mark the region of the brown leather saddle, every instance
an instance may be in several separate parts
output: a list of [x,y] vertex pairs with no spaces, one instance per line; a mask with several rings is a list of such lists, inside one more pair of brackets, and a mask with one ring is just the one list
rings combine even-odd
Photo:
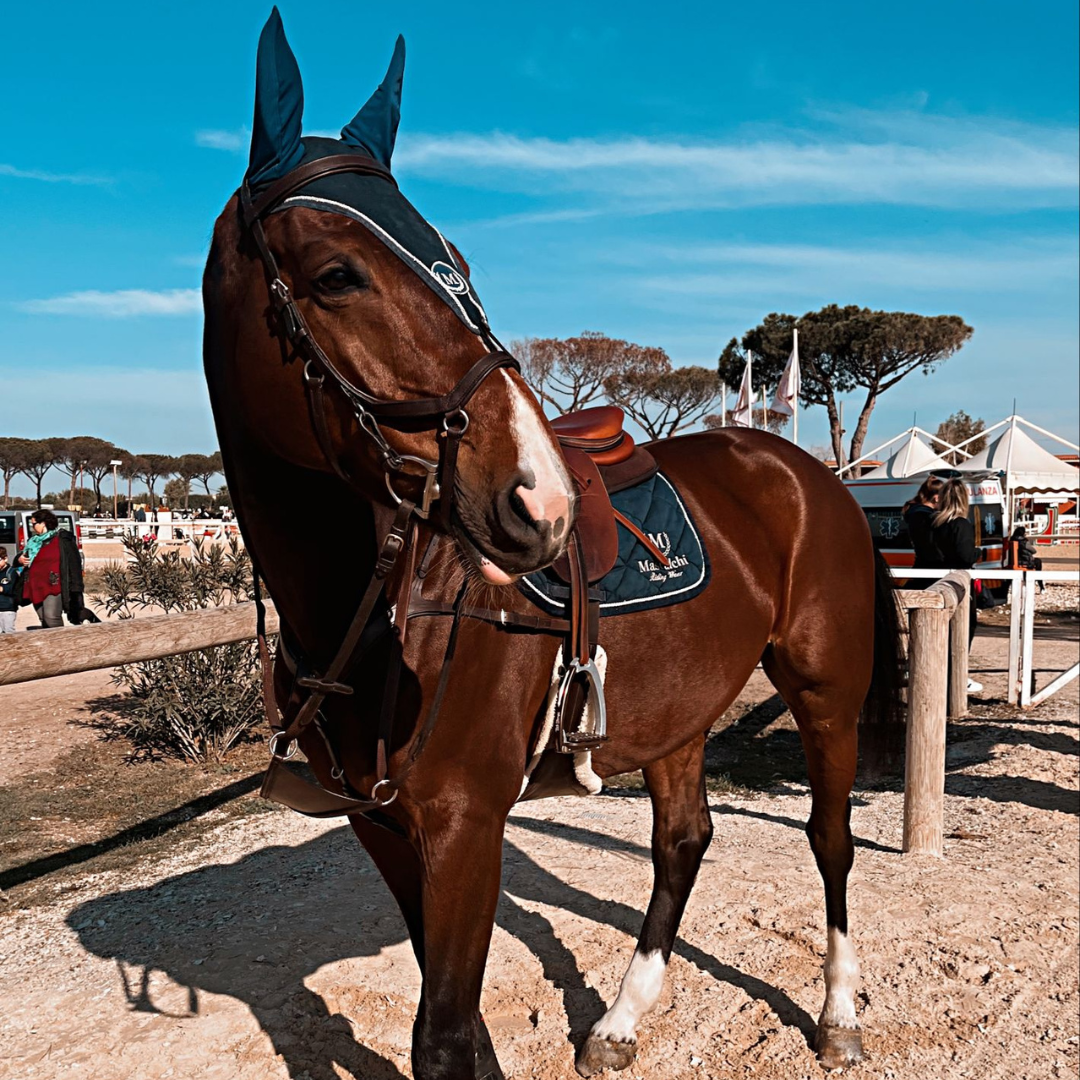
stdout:
[[[551,569],[569,588],[569,633],[565,652],[566,660],[557,696],[554,749],[562,753],[574,753],[597,748],[606,738],[606,714],[601,676],[594,662],[598,644],[600,594],[589,587],[599,582],[615,565],[619,548],[618,527],[628,528],[663,566],[668,560],[638,527],[614,508],[609,495],[649,479],[658,469],[655,459],[623,430],[624,416],[622,410],[611,405],[571,412],[551,421],[577,491],[577,517],[566,551]],[[580,729],[586,703],[591,705],[589,730]]]

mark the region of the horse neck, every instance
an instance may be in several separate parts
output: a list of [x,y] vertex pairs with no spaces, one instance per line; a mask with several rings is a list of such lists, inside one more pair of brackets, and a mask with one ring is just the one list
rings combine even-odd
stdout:
[[261,454],[256,458],[235,458],[227,464],[227,478],[243,528],[245,540],[284,625],[305,654],[320,662],[333,656],[348,627],[374,570],[376,554],[376,529],[372,506],[334,476],[297,467],[281,459]]

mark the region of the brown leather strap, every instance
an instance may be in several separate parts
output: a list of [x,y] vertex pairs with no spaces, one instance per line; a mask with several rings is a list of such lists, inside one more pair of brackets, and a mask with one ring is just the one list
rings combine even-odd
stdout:
[[661,553],[655,543],[633,522],[613,506],[612,511],[616,521],[629,531],[657,560],[665,568],[670,567],[670,560]]
[[303,731],[314,718],[328,692],[326,687],[343,681],[352,667],[361,637],[385,583],[406,543],[407,532],[414,507],[412,503],[404,500],[399,507],[389,531],[383,541],[373,574],[338,652],[320,680],[321,686],[314,688],[292,718],[284,717],[285,724],[277,734],[284,746],[274,746],[278,753],[282,753]]
[[389,182],[396,188],[397,184],[390,171],[372,158],[359,154],[338,154],[313,160],[297,167],[255,197],[244,184],[241,197],[245,225],[249,227],[257,220],[302,187],[320,178],[342,173],[357,173],[377,176]]

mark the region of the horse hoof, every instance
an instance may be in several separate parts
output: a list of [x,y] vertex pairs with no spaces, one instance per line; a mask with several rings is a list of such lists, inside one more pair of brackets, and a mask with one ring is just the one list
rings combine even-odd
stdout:
[[845,1028],[834,1026],[820,1026],[817,1031],[815,1048],[820,1065],[826,1069],[839,1069],[854,1065],[863,1059],[861,1031],[856,1028]]
[[581,1076],[588,1077],[604,1069],[623,1070],[633,1063],[636,1053],[636,1042],[616,1042],[590,1034],[576,1059],[576,1070]]

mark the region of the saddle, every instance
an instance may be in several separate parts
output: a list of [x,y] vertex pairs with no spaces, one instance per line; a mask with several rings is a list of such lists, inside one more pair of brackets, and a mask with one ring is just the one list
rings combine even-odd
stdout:
[[[554,574],[569,586],[570,602],[569,632],[565,652],[566,660],[556,699],[554,749],[561,753],[576,753],[597,748],[607,738],[602,679],[594,661],[598,644],[600,594],[589,587],[599,582],[614,566],[619,552],[618,527],[628,528],[661,564],[667,566],[667,559],[641,530],[613,507],[609,495],[649,479],[658,469],[655,459],[623,430],[624,411],[611,405],[571,412],[551,421],[577,491],[577,516],[565,554],[551,566]],[[592,722],[589,730],[581,730],[581,719],[592,692]]]

